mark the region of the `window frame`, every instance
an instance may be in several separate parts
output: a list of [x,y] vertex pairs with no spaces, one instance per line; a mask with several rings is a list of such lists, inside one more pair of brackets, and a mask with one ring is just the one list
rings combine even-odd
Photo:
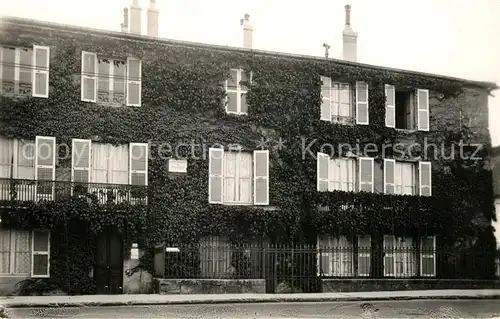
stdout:
[[[14,66],[13,64],[14,72],[14,79],[12,80],[14,83],[14,95],[19,96],[23,96],[25,95],[20,93],[20,81],[21,65],[20,61],[21,57],[21,50],[31,50],[30,69],[31,79],[30,83],[31,87],[31,96],[36,97],[46,97],[34,95],[34,77],[35,71],[34,62],[35,58],[34,46],[30,48],[22,46],[18,46],[0,45],[0,94],[5,94],[2,89],[3,85],[3,71],[4,59],[3,52],[5,48],[9,49],[14,49]],[[47,98],[48,96],[48,86],[47,88]]]
[[[96,55],[97,59],[97,77],[97,89],[96,104],[108,104],[112,105],[121,106],[127,105],[127,83],[128,65],[128,61],[122,59],[116,58],[110,58],[103,56]],[[115,62],[122,62],[125,68],[125,73],[122,80],[124,88],[123,95],[124,100],[123,104],[119,105],[113,102],[115,82],[114,67]],[[107,76],[101,75],[99,71],[100,60],[105,60],[109,61],[109,68]],[[107,92],[111,102],[107,103],[99,101],[99,92]],[[107,78],[108,87],[106,91],[101,91],[99,85],[99,80]]]
[[[255,182],[256,178],[255,173],[255,156],[253,152],[228,151],[224,151],[223,156],[224,156],[223,163],[224,164],[222,172],[222,183],[223,187],[222,192],[222,203],[226,205],[255,205]],[[251,157],[251,164],[250,171],[252,175],[250,176],[250,180],[251,188],[250,186],[251,195],[251,199],[249,202],[235,201],[226,201],[225,198],[226,195],[225,190],[226,190],[225,186],[226,182],[225,166],[228,160],[226,157],[227,155],[232,153],[236,155],[235,172],[235,187],[234,192],[239,194],[240,187],[239,183],[241,166],[240,168],[241,158],[241,154],[243,153]]]
[[[324,76],[320,76],[321,83],[321,90],[320,94],[323,100],[328,100],[329,108],[329,115],[327,121],[321,114],[319,119],[327,122],[345,125],[352,125],[356,120],[356,94],[353,88],[356,82],[348,81],[334,81],[332,78]],[[347,85],[348,87],[349,103],[348,107],[349,111],[349,115],[341,118],[339,112],[340,114],[341,99],[341,85]],[[323,96],[323,88],[325,79],[328,81],[328,96]],[[320,108],[320,114],[322,111]],[[337,96],[334,98],[335,94]],[[336,110],[334,113],[334,108]]]
[[[418,168],[416,163],[411,161],[395,161],[394,168],[394,194],[398,195],[402,195],[415,196],[419,194],[419,191],[416,189],[419,188],[419,183],[417,175],[417,172]],[[404,167],[400,165],[411,165],[413,180],[413,185],[411,185],[412,190],[412,194],[405,194],[403,191],[405,187],[409,187],[403,184],[403,172],[402,167]],[[401,168],[401,175],[400,177],[401,185],[398,185],[396,177],[396,175],[398,164]],[[398,192],[397,189],[399,187],[401,188],[401,192]]]
[[[0,278],[11,277],[23,277],[30,276],[31,272],[31,263],[30,266],[30,271],[23,273],[19,273],[15,272],[16,258],[16,232],[23,231],[22,229],[8,228],[2,228],[2,230],[7,230],[9,233],[9,267],[8,272],[4,273],[0,273]],[[29,237],[30,235],[29,242],[32,246],[32,233],[33,232],[29,231]],[[30,246],[27,252],[30,254],[30,264],[31,262],[31,255],[32,247]]]
[[[253,75],[252,71],[247,71],[241,68],[236,69],[235,67],[230,70],[230,77],[231,75],[231,71],[237,71],[236,85],[236,89],[230,89],[228,85],[229,81],[228,79],[225,80],[224,85],[226,94],[225,99],[225,110],[227,114],[244,115],[248,115],[248,102],[247,105],[247,112],[241,112],[242,101],[241,96],[243,94],[248,94],[251,85],[253,81]],[[228,94],[229,92],[236,93],[236,112],[228,110],[229,97]],[[249,85],[246,85],[247,89],[243,89],[241,83],[242,76],[243,72],[248,72],[248,79]]]
[[[435,277],[437,276],[436,259],[436,236],[434,235],[432,236],[421,236],[420,239],[420,256],[419,260],[420,264],[420,276],[423,277]],[[424,255],[429,256],[427,253],[427,255],[422,252],[422,241],[424,237],[433,238],[433,252],[432,256],[433,260],[433,265],[434,273],[433,275],[423,274],[423,261]]]
[[[50,278],[50,250],[51,232],[47,230],[39,229],[33,229],[31,235],[31,274],[31,278]],[[45,275],[35,275],[34,272],[34,256],[36,255],[40,255],[47,256],[47,274]],[[46,251],[35,251],[35,245],[34,247],[35,239],[35,232],[42,232],[47,233],[47,239],[48,243]]]

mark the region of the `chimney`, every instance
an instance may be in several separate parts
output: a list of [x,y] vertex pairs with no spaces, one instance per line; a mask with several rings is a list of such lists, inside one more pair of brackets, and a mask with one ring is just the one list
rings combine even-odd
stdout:
[[245,14],[243,19],[240,20],[240,25],[242,26],[243,36],[243,47],[248,49],[252,49],[253,26],[250,24],[249,19],[249,14]]
[[349,4],[345,6],[345,26],[343,32],[343,59],[348,61],[357,62],[357,39],[358,35],[351,27],[351,19],[350,15],[351,7]]
[[130,19],[129,32],[134,34],[138,34],[141,35],[141,28],[142,24],[141,17],[141,8],[139,5],[139,0],[133,0],[131,5],[130,8]]
[[156,7],[156,0],[150,0],[149,5],[149,7],[147,13],[147,35],[153,37],[158,37],[158,25],[159,11]]
[[121,28],[122,32],[128,32],[128,8],[125,7],[123,10],[123,21],[121,25]]

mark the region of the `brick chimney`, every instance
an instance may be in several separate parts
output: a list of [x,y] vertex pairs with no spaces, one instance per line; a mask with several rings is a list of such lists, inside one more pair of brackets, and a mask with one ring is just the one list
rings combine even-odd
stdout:
[[250,24],[249,19],[249,14],[245,14],[243,19],[240,20],[240,24],[242,28],[243,36],[243,47],[248,49],[252,49],[253,35],[253,26]]
[[351,27],[351,19],[350,15],[351,7],[348,3],[345,7],[345,26],[343,32],[343,59],[348,61],[357,62],[357,39],[358,35]]
[[158,37],[158,29],[159,11],[156,7],[156,0],[150,0],[149,5],[149,7],[147,13],[147,35],[153,37]]
[[139,0],[133,0],[131,5],[130,8],[130,17],[129,32],[133,34],[137,34],[141,35],[141,28],[142,24],[141,17],[142,14],[140,5],[139,4]]
[[123,10],[123,21],[121,25],[121,28],[122,32],[128,32],[128,8],[125,7]]

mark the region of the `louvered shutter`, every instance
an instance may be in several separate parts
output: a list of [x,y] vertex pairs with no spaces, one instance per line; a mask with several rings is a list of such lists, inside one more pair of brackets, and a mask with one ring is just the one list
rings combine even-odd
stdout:
[[358,236],[358,276],[369,276],[371,271],[371,238],[368,234],[363,236]]
[[383,239],[384,257],[384,276],[394,276],[395,274],[395,258],[394,254],[395,244],[395,236],[385,235]]
[[429,131],[429,91],[424,89],[418,89],[417,92],[417,99],[418,121],[418,130],[423,131]]
[[141,60],[134,58],[128,57],[127,60],[127,106],[141,106],[142,77],[141,72],[142,74],[142,67]]
[[323,153],[317,153],[317,190],[320,191],[328,191],[329,187],[329,165],[330,159],[328,155]]
[[129,148],[129,184],[133,185],[148,186],[148,143],[130,143]]
[[49,92],[49,74],[50,48],[46,46],[41,46],[33,45],[34,69],[32,79],[32,95],[35,97],[41,97],[48,98]]
[[395,167],[396,165],[395,160],[391,159],[384,159],[384,193],[389,194],[394,194],[395,192]]
[[420,256],[421,256],[420,262],[421,276],[432,277],[436,275],[436,265],[435,242],[435,236],[426,236],[421,238],[421,252]]
[[97,57],[96,53],[82,51],[81,82],[81,100],[88,102],[96,102],[97,98],[97,75],[98,65]]
[[331,98],[332,94],[331,79],[327,77],[321,77],[322,84],[321,88],[321,92],[322,100],[320,112],[320,119],[326,121],[331,121],[332,116],[331,111]]
[[269,150],[260,150],[258,151],[254,151],[254,205],[269,205]]
[[223,176],[224,150],[221,148],[209,148],[209,183],[208,187],[209,199],[209,203],[219,204],[223,204]]
[[365,125],[369,125],[369,105],[368,98],[369,96],[368,85],[367,83],[358,81],[356,84],[356,120],[357,124]]
[[71,181],[75,182],[90,183],[91,146],[91,140],[83,139],[72,139],[72,166]]
[[420,195],[423,196],[431,196],[432,192],[432,173],[431,162],[419,162],[419,181]]
[[35,145],[36,150],[35,165],[35,177],[37,181],[37,187],[36,189],[37,199],[53,200],[54,196],[54,186],[53,182],[55,178],[56,144],[56,137],[36,136]]
[[366,192],[373,192],[374,186],[373,180],[374,178],[374,159],[366,157],[359,157],[359,190]]
[[395,119],[395,87],[392,85],[385,85],[386,104],[385,111],[385,121],[386,127],[390,127],[394,129],[396,120]]

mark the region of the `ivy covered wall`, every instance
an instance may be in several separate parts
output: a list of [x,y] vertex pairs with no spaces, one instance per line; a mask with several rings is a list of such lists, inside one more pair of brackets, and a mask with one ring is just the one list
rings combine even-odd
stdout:
[[[468,249],[473,246],[489,249],[493,239],[489,220],[494,212],[490,173],[483,160],[433,159],[433,197],[338,192],[318,193],[316,189],[316,159],[309,155],[303,159],[303,139],[317,142],[309,148],[314,155],[322,144],[356,143],[362,148],[368,143],[375,143],[380,151],[372,154],[380,165],[382,145],[386,143],[409,145],[414,142],[440,144],[447,150],[460,141],[485,145],[477,156],[487,156],[490,144],[487,109],[488,85],[363,66],[335,61],[164,42],[125,35],[43,24],[34,26],[20,20],[4,23],[0,33],[2,44],[30,47],[35,44],[50,46],[50,94],[48,99],[38,98],[15,99],[0,97],[0,136],[33,139],[35,135],[55,136],[58,143],[71,144],[72,137],[110,143],[149,142],[151,146],[149,165],[149,206],[102,207],[73,199],[57,203],[36,204],[22,213],[10,211],[17,221],[33,224],[41,223],[57,229],[71,220],[83,220],[92,234],[108,225],[123,225],[128,239],[148,247],[161,240],[192,242],[204,235],[225,234],[238,241],[267,236],[276,241],[292,241],[313,242],[317,232],[336,234],[366,233],[437,234],[442,245],[457,244]],[[208,205],[208,148],[215,143],[225,145],[237,143],[249,150],[257,149],[262,138],[277,141],[280,137],[287,142],[283,148],[270,148],[270,207],[279,208]],[[115,58],[135,57],[142,59],[142,107],[112,108],[80,101],[81,50]],[[340,80],[365,81],[369,84],[370,125],[343,126],[319,120],[320,92],[320,75]],[[430,132],[405,132],[385,127],[385,101],[384,86],[388,83],[430,90]],[[228,77],[230,68],[252,69],[254,81],[247,98],[250,104],[248,116],[226,115],[222,101],[225,95],[221,82]],[[159,157],[159,144],[168,143],[174,147],[182,142],[204,144],[193,152],[190,146],[179,149],[189,156],[187,175],[169,175],[165,151]],[[80,256],[82,265],[74,268],[84,274],[91,262],[69,244],[71,232],[62,239],[61,254],[51,257],[56,259],[65,254]],[[56,170],[68,169],[71,164],[69,160],[60,160]],[[423,149],[416,147],[412,149],[412,156],[423,155]],[[341,208],[344,203],[354,204],[348,210]],[[471,155],[475,148],[471,147],[466,149]],[[317,206],[329,206],[328,212]]]

